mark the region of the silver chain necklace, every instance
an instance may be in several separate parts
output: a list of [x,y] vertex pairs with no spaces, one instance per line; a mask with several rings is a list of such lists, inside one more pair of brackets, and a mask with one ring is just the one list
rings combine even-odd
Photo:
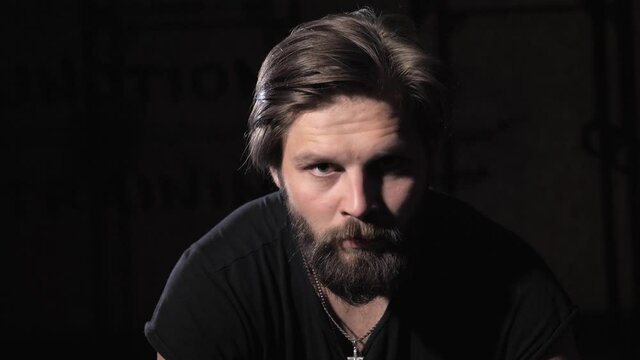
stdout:
[[352,343],[353,349],[353,356],[347,357],[347,360],[364,360],[364,356],[360,356],[358,353],[357,344],[361,342],[364,346],[364,341],[377,327],[380,320],[373,325],[374,326],[362,336],[358,337],[352,336],[346,331],[343,328],[334,318],[331,314],[326,303],[327,302],[325,293],[315,273],[303,257],[303,263],[308,275],[312,278],[315,291],[319,298],[323,309],[326,314],[331,321],[347,340]]

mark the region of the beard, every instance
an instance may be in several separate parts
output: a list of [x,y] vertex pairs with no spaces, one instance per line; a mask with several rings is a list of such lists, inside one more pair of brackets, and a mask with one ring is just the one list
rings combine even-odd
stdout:
[[[379,296],[389,296],[396,290],[402,270],[406,267],[407,257],[403,249],[403,238],[399,229],[395,228],[382,227],[352,219],[342,227],[330,229],[315,236],[310,225],[287,201],[293,232],[303,257],[317,277],[319,282],[340,298],[352,305],[361,305],[369,302]],[[344,241],[350,239],[359,239],[365,244],[372,244],[363,248],[349,249],[344,249],[342,245]]]

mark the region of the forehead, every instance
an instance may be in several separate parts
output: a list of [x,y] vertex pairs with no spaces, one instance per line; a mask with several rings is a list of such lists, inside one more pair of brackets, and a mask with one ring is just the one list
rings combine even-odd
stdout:
[[400,116],[388,102],[365,97],[340,97],[327,105],[315,110],[304,112],[296,118],[288,130],[285,136],[283,144],[285,158],[291,156],[295,158],[324,156],[332,158],[348,158],[356,160],[400,150],[400,148],[413,147],[415,137],[409,132],[403,131]]
[[297,115],[287,131],[287,135],[298,136],[307,134],[326,135],[335,135],[355,133],[386,129],[400,129],[400,117],[396,110],[386,101],[360,96],[339,96],[318,108],[305,111]]

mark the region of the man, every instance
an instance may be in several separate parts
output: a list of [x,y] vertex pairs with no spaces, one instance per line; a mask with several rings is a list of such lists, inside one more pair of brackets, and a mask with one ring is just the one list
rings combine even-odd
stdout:
[[576,359],[569,324],[577,311],[540,258],[523,241],[463,204],[427,187],[429,160],[447,114],[447,94],[432,60],[421,50],[411,30],[396,18],[380,17],[368,10],[336,15],[300,25],[268,54],[260,70],[248,127],[249,157],[255,166],[268,172],[280,191],[248,203],[231,214],[185,252],[172,273],[145,333],[161,359],[514,359]]

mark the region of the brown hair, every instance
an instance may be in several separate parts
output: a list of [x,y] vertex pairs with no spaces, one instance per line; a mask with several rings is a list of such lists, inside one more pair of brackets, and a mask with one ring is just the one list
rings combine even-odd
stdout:
[[270,51],[263,63],[259,72],[251,111],[248,122],[248,156],[254,167],[265,171],[269,166],[280,167],[282,155],[282,140],[288,128],[301,112],[316,109],[329,104],[339,95],[354,96],[360,95],[387,101],[402,115],[402,119],[414,123],[429,150],[433,147],[449,114],[447,90],[440,78],[437,62],[423,51],[419,44],[411,23],[401,16],[379,16],[369,9],[362,9],[354,12],[332,15],[299,25],[281,42]]

